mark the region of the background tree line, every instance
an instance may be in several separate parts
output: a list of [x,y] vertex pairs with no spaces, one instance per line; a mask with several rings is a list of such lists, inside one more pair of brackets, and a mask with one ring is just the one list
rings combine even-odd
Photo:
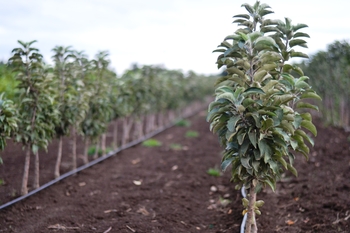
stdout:
[[[84,164],[107,152],[106,133],[109,126],[113,126],[113,149],[125,144],[173,121],[183,115],[185,111],[195,110],[197,107],[185,108],[191,103],[204,101],[205,97],[212,93],[213,79],[208,76],[198,75],[193,72],[184,73],[178,70],[169,70],[159,66],[134,66],[120,77],[111,69],[108,51],[99,51],[92,60],[82,51],[76,51],[70,46],[57,46],[52,49],[52,57],[53,65],[48,65],[38,49],[33,46],[37,41],[25,42],[19,40],[19,47],[12,50],[12,56],[7,63],[0,63],[0,151],[5,148],[7,140],[11,139],[23,147],[25,159],[21,193],[25,195],[28,191],[27,185],[30,161],[34,157],[35,177],[33,184],[34,189],[39,187],[39,151],[47,150],[48,144],[57,137],[59,144],[54,177],[60,176],[60,166],[62,155],[63,137],[71,136],[73,140],[71,148],[72,170],[77,167],[76,136],[84,137],[85,146],[83,157]],[[92,158],[88,157],[88,151],[92,144],[95,148],[95,154]],[[119,140],[118,131],[122,132]],[[118,125],[122,125],[122,129],[118,129]]]
[[342,41],[336,41],[328,45],[326,51],[320,51],[310,57],[309,61],[304,61],[298,65],[304,70],[304,74],[312,78],[309,81],[318,94],[322,97],[323,101],[318,103],[323,120],[324,120],[331,124],[349,129],[350,123],[350,49],[350,45],[348,41],[344,40]]

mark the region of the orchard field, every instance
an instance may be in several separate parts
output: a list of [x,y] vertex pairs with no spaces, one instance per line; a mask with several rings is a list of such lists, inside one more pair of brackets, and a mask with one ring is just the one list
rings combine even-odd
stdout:
[[[221,156],[218,140],[208,129],[208,124],[205,120],[206,111],[204,110],[189,118],[190,126],[174,126],[153,137],[163,143],[158,147],[147,147],[139,144],[71,177],[67,178],[31,197],[0,211],[0,232],[145,232],[239,232],[242,216],[241,195],[229,181],[229,171],[217,177],[207,174],[209,168],[219,168]],[[277,232],[303,233],[310,232],[349,232],[350,205],[349,186],[350,162],[349,133],[345,133],[343,129],[325,126],[318,119],[316,123],[319,133],[308,163],[300,156],[295,165],[299,172],[298,178],[288,172],[279,183],[275,194],[268,188],[259,195],[268,202],[261,208],[262,214],[258,219],[259,230],[264,233]],[[21,184],[13,181],[19,180],[24,158],[19,147],[8,146],[4,158],[6,165],[2,167],[0,175],[6,182],[1,187],[0,200],[3,202],[16,196]],[[42,155],[41,178],[43,183],[54,178],[52,172],[54,164],[55,153],[51,153],[57,146],[57,140],[49,148],[49,154]],[[65,148],[63,164],[69,164],[70,149]],[[198,137],[185,137],[188,131],[198,131]],[[174,144],[181,145],[181,148],[173,148]],[[111,140],[110,134],[106,139]]]
[[[219,52],[217,66],[224,69],[220,75],[203,75],[151,65],[140,66],[135,64],[120,77],[111,69],[108,51],[99,51],[93,59],[71,47],[57,46],[53,48],[52,65],[48,65],[34,42],[18,41],[19,47],[13,49],[11,58],[6,63],[1,63],[0,104],[0,232],[230,232],[240,232],[243,215],[247,216],[245,233],[289,232],[293,233],[334,232],[349,232],[350,204],[350,156],[350,113],[349,109],[350,45],[345,41],[336,41],[325,51],[313,55],[308,62],[288,64],[290,58],[308,58],[307,54],[294,50],[297,46],[307,48],[305,39],[310,36],[298,30],[308,27],[304,24],[292,24],[290,19],[278,20],[264,19],[265,15],[273,13],[268,5],[257,2],[253,5],[243,4],[249,14],[234,15],[235,21],[241,27],[232,35],[228,35],[214,52]],[[249,191],[247,198],[242,198],[239,188]],[[11,204],[7,203],[22,197],[26,199]],[[31,194],[44,187],[39,193]]]

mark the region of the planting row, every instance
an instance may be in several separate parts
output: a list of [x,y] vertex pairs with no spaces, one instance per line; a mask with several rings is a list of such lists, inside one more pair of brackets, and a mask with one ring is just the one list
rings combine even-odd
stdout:
[[[105,154],[106,148],[106,130],[110,124],[114,125],[113,140],[112,147],[116,148],[129,142],[132,136],[139,137],[167,124],[184,114],[183,109],[191,103],[197,102],[197,107],[187,108],[185,115],[189,111],[198,108],[198,101],[203,101],[208,94],[212,93],[212,78],[190,72],[186,75],[177,70],[168,70],[161,67],[149,66],[139,67],[135,66],[119,77],[109,68],[108,51],[98,52],[93,60],[89,60],[85,54],[74,50],[70,47],[57,46],[52,50],[54,54],[52,58],[55,65],[49,66],[43,62],[43,57],[37,48],[33,47],[34,41],[27,43],[18,41],[21,46],[12,50],[13,55],[6,64],[1,65],[0,104],[0,150],[5,149],[7,139],[15,140],[25,150],[25,160],[21,192],[22,196],[29,192],[27,188],[30,160],[34,154],[34,168],[35,176],[33,188],[39,188],[39,150],[46,150],[52,139],[58,138],[59,144],[54,174],[56,178],[60,176],[60,166],[62,155],[63,137],[71,135],[72,139],[72,170],[77,167],[76,135],[80,135],[84,137],[85,148],[83,156],[84,163],[88,163],[88,149],[92,143],[96,146],[94,158],[98,157],[98,150]],[[121,141],[117,140],[117,122],[122,122],[123,126]]]

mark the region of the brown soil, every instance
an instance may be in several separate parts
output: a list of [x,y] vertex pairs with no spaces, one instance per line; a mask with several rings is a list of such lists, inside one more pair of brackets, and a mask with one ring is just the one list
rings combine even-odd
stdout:
[[[18,203],[0,211],[0,232],[21,232],[25,233],[54,232],[136,232],[140,233],[161,232],[239,232],[242,219],[241,195],[230,182],[229,171],[218,177],[207,175],[207,169],[219,167],[221,156],[217,137],[208,130],[208,124],[205,120],[205,111],[189,119],[192,123],[190,127],[173,127],[153,137],[162,142],[162,146],[150,148],[138,145],[123,151],[105,161],[65,179],[54,185]],[[300,156],[295,165],[299,173],[297,178],[287,173],[279,183],[275,194],[269,188],[258,194],[258,199],[265,199],[265,204],[261,209],[262,215],[258,217],[259,233],[283,232],[296,233],[320,232],[324,233],[341,232],[350,232],[350,154],[349,135],[340,129],[327,127],[317,123],[319,134],[315,141],[308,163]],[[5,182],[0,187],[0,205],[18,196],[22,173],[24,154],[19,146],[10,145],[2,155],[5,164],[0,167],[0,178]],[[47,154],[41,153],[41,183],[43,184],[53,179],[53,170],[56,153],[56,143],[52,143]],[[66,139],[62,172],[69,171],[70,149]],[[199,131],[200,136],[196,138],[186,138],[185,133],[189,130]],[[170,149],[173,142],[182,145],[182,150]],[[82,152],[82,144],[77,148]]]

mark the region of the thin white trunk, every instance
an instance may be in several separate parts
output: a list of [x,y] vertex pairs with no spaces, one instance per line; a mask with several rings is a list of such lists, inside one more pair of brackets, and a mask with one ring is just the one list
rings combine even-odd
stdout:
[[97,142],[95,148],[95,152],[93,156],[93,159],[97,159],[99,156],[100,144],[101,143]]
[[136,139],[138,139],[142,137],[143,135],[143,123],[140,117],[139,120],[138,118],[135,122],[135,135]]
[[72,132],[72,155],[73,165],[75,162],[75,168],[72,169],[75,169],[77,165],[77,144],[76,140],[77,141],[76,137],[77,137],[76,133],[76,129],[73,125]]
[[29,146],[26,151],[25,158],[24,170],[23,174],[21,190],[21,195],[26,195],[28,192],[28,188],[27,188],[29,172],[30,160],[31,149]]
[[63,143],[62,136],[60,136],[59,139],[58,152],[56,161],[54,174],[55,178],[58,178],[60,175],[60,170],[62,155],[62,149]]
[[33,188],[36,189],[40,187],[39,180],[40,176],[39,159],[39,154],[37,151],[34,155],[34,177]]
[[101,146],[102,154],[103,156],[106,152],[106,133],[103,133],[101,136]]
[[118,147],[118,120],[115,120],[113,124],[113,148],[115,151]]
[[87,164],[89,162],[88,155],[89,144],[89,140],[86,136],[84,139],[84,149],[83,160],[84,164]]
[[132,126],[132,121],[131,117],[125,117],[123,120],[123,132],[122,141],[122,145],[124,145],[129,142],[131,126]]
[[249,202],[246,225],[245,233],[257,233],[258,229],[257,230],[257,225],[256,220],[255,213],[254,209],[256,201],[256,196],[255,187],[252,182],[251,184],[249,196]]

